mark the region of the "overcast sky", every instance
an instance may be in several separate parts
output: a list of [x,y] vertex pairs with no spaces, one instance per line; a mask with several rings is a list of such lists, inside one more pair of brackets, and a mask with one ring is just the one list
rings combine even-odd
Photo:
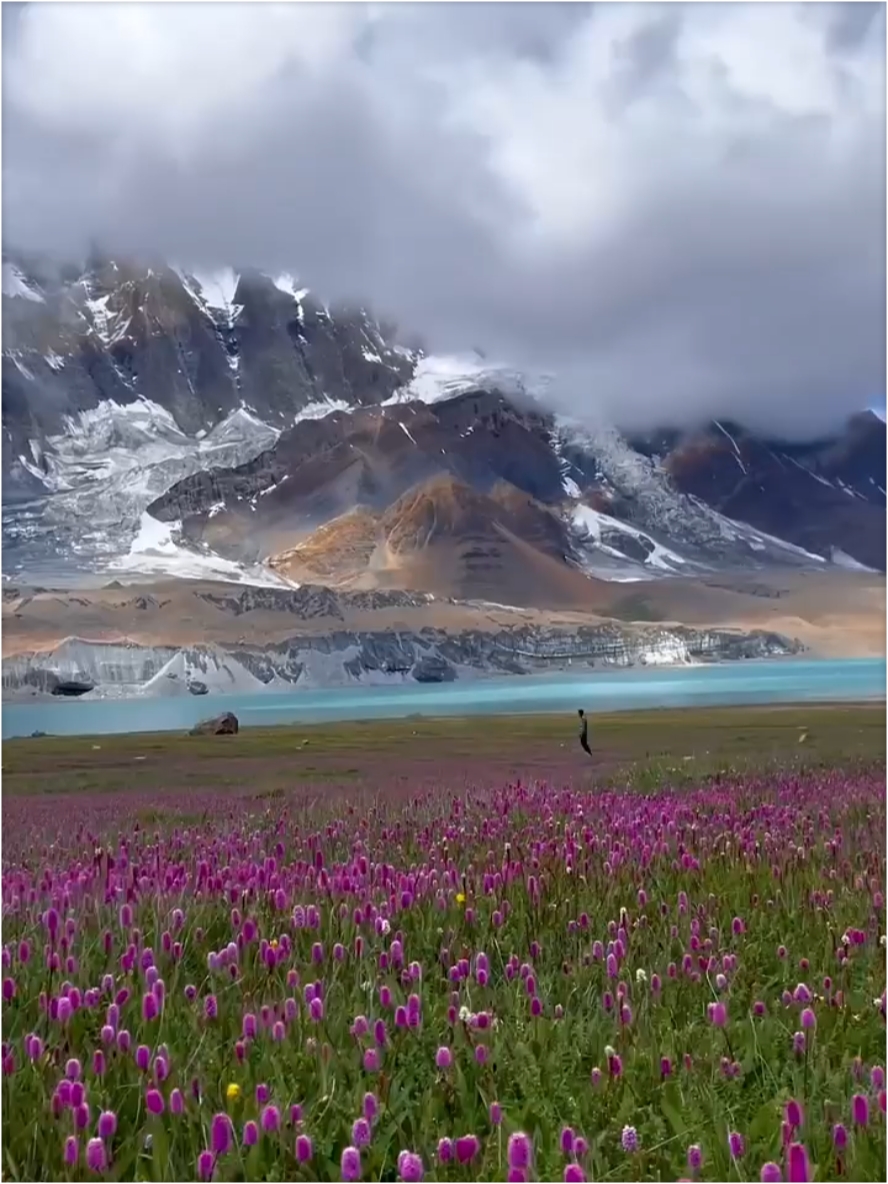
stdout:
[[360,297],[443,352],[483,348],[490,357],[554,374],[554,397],[585,415],[612,417],[629,426],[714,413],[781,430],[817,430],[885,394],[885,11],[882,5],[567,5],[553,4],[241,5],[3,5],[3,243],[73,255],[97,238],[113,251],[160,253],[185,265],[231,264],[294,272],[327,298]]

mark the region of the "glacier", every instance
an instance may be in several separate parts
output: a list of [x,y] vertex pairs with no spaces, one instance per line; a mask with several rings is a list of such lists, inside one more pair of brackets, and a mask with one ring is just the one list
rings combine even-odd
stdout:
[[[137,542],[146,529],[143,516],[148,506],[180,479],[205,469],[242,464],[272,445],[280,433],[241,405],[206,434],[188,437],[165,408],[143,398],[125,406],[110,400],[66,419],[62,433],[48,437],[43,445],[31,441],[32,457],[19,456],[20,464],[47,489],[48,497],[3,506],[5,569],[15,571],[17,545],[32,555],[45,548],[47,564],[78,571],[153,570],[135,559],[146,550]],[[244,579],[247,570],[226,570],[226,561],[214,562],[212,576],[196,552],[193,563],[203,570],[194,578]]]

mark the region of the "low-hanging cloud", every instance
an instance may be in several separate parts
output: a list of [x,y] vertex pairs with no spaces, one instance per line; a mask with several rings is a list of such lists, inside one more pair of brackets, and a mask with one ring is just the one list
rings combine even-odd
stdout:
[[884,394],[885,382],[885,27],[883,5],[266,4],[47,5],[22,6],[6,24],[3,48],[4,244],[72,256],[97,241],[110,250],[205,266],[222,263],[295,273],[329,299],[360,298],[443,352],[481,349],[489,356],[553,376],[552,396],[576,412],[638,426],[715,414],[778,431],[815,433]]

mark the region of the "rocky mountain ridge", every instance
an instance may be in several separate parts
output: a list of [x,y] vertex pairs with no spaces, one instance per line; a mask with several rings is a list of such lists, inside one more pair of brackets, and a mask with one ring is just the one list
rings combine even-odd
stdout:
[[25,453],[31,438],[59,434],[70,419],[110,402],[124,407],[142,401],[162,406],[188,437],[209,431],[241,408],[250,409],[274,429],[293,423],[300,411],[314,403],[357,405],[383,401],[412,377],[416,357],[390,340],[365,310],[345,307],[329,309],[288,275],[272,277],[255,271],[238,273],[229,268],[195,275],[166,264],[147,269],[109,260],[95,260],[82,271],[36,266],[36,274],[26,275],[20,263],[7,259],[3,262],[4,422],[11,448]]
[[[869,496],[847,490],[796,461],[796,469],[813,487],[828,489],[833,514],[817,532],[803,498],[792,501],[794,529],[811,547],[771,532],[768,513],[751,512],[745,520],[724,514],[714,493],[704,498],[697,482],[683,483],[679,446],[664,457],[635,448],[616,430],[589,432],[554,415],[532,400],[475,389],[432,404],[410,401],[334,414],[284,432],[270,448],[242,465],[186,477],[148,507],[148,513],[174,525],[184,540],[239,560],[265,561],[296,579],[314,579],[342,568],[342,544],[356,548],[358,565],[340,571],[340,580],[405,577],[404,562],[391,563],[392,523],[408,500],[421,501],[439,539],[448,535],[457,547],[472,547],[480,518],[515,537],[515,509],[489,504],[492,489],[509,488],[535,510],[523,512],[517,538],[532,549],[525,552],[529,572],[538,558],[560,557],[563,565],[600,579],[629,579],[660,575],[689,575],[722,567],[817,566],[835,561],[842,542],[850,548],[845,560],[853,566],[862,547],[873,568],[881,561],[878,528],[886,517],[877,464],[860,472]],[[781,497],[780,476],[790,463],[762,444],[760,451],[772,460],[769,470],[758,469],[762,508]],[[456,488],[476,499],[474,535],[464,514],[462,532],[451,514]],[[443,594],[450,586],[431,577],[412,585]],[[456,595],[494,594],[456,581]],[[736,460],[710,452],[710,465],[736,467]],[[561,578],[552,573],[550,595],[559,603]],[[847,528],[849,515],[858,526],[857,536]]]
[[267,646],[148,647],[132,643],[108,643],[69,638],[50,651],[25,651],[2,659],[3,696],[14,699],[67,692],[71,688],[89,698],[279,691],[305,687],[442,682],[493,675],[670,664],[782,656],[799,652],[803,647],[789,639],[768,631],[701,630],[681,627],[626,626],[604,623],[566,630],[530,625],[508,630],[474,630],[455,633],[429,627],[415,633],[335,630],[322,635],[298,635]]
[[[522,388],[520,377],[480,360],[436,358],[408,348],[363,309],[327,307],[290,277],[230,270],[197,274],[163,264],[146,268],[98,258],[77,269],[7,255],[3,265],[3,527],[5,578],[112,573],[126,579],[170,575],[282,586],[297,580],[507,600],[517,586],[539,604],[594,603],[596,581],[629,581],[737,569],[849,567],[885,568],[885,428],[875,416],[858,417],[833,440],[803,446],[768,441],[722,421],[684,433],[669,429],[642,438],[558,416]],[[453,506],[472,502],[473,512],[454,516]],[[493,493],[512,489],[510,504]]]
[[838,551],[875,570],[885,571],[885,474],[886,423],[870,411],[852,416],[841,435],[801,443],[756,436],[737,424],[715,421],[693,432],[667,432],[630,440],[635,450],[656,458],[678,490],[701,500],[729,518],[743,521],[806,549],[832,558]]

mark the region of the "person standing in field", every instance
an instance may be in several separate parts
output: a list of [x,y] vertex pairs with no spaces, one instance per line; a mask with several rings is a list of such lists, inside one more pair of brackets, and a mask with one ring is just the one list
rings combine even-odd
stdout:
[[579,741],[582,748],[587,754],[592,755],[588,740],[588,721],[582,708],[579,708],[578,713],[580,721]]

